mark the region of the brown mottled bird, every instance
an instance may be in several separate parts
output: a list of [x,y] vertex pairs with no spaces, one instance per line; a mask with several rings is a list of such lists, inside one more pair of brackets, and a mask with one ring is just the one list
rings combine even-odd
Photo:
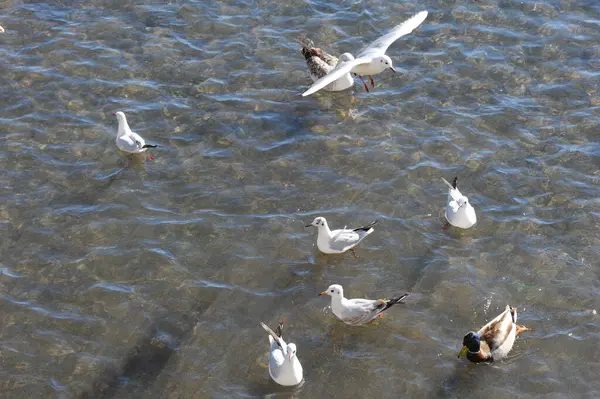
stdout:
[[[325,76],[338,65],[350,60],[352,60],[343,54],[339,59],[325,52],[321,49],[314,46],[314,43],[310,40],[306,39],[301,42],[303,46],[301,51],[306,60],[309,70],[313,82]],[[325,87],[325,90],[332,91],[340,91],[348,89],[354,85],[354,81],[351,75],[348,73]]]

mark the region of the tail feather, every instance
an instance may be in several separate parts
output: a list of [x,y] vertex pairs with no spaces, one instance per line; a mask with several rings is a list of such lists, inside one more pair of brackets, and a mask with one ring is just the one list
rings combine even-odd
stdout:
[[409,295],[409,293],[405,293],[405,294],[394,297],[387,301],[385,305],[381,311],[382,312],[388,309],[394,305],[403,302],[399,302],[403,299]]
[[260,322],[260,324],[270,335],[275,341],[278,345],[279,347],[283,348],[280,341],[280,336],[276,333],[269,327],[264,323],[262,322]]
[[442,179],[447,186],[451,189],[456,189],[457,187],[457,177],[454,178],[453,183],[454,184],[450,184],[447,180],[442,177]]
[[367,231],[371,229],[372,227],[378,223],[378,220],[376,220],[365,226],[353,229],[353,231],[357,232],[360,231]]
[[156,145],[146,144],[142,147],[143,149],[148,148],[155,148],[159,146]]

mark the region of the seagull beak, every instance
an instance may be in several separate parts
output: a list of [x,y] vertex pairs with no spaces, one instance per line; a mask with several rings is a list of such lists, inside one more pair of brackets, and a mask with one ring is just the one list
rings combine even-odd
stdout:
[[327,295],[327,291],[324,291],[319,294],[318,295],[318,296],[322,296]]
[[113,112],[112,115],[115,116],[116,116],[116,113]]
[[312,225],[313,224],[308,224],[304,227],[311,227]]
[[393,71],[392,72],[396,73],[395,69],[392,67],[389,68]]

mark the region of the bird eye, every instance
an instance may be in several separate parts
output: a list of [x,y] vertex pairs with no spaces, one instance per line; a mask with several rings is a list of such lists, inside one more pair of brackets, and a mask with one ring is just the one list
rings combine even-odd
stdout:
[[329,292],[333,293],[335,291],[333,289]]

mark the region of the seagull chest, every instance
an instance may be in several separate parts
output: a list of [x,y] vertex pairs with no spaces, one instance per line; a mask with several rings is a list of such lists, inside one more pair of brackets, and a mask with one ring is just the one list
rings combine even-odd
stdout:
[[352,70],[352,72],[357,74],[361,76],[375,75],[380,73],[386,68],[385,64],[376,62],[372,60],[370,63],[360,64],[356,66]]

